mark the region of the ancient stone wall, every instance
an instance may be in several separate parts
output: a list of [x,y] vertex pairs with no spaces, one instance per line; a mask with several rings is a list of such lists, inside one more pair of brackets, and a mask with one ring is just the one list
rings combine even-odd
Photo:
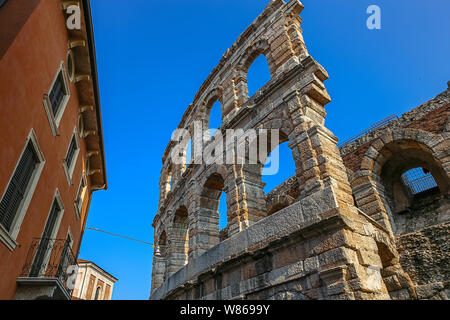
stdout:
[[[396,246],[396,239],[385,210],[364,206],[365,193],[357,188],[371,179],[358,182],[368,170],[364,166],[376,166],[363,161],[361,171],[349,170],[351,185],[337,143],[338,139],[324,126],[326,113],[324,106],[331,101],[323,82],[328,78],[327,71],[308,54],[302,35],[300,12],[304,6],[297,0],[273,0],[224,55],[218,65],[203,84],[182,118],[179,127],[189,131],[193,140],[193,155],[188,164],[173,162],[173,154],[180,154],[179,144],[172,140],[164,153],[160,184],[160,200],[157,214],[153,223],[156,247],[153,264],[151,299],[369,299],[416,298],[416,292],[410,277],[404,272]],[[263,192],[262,171],[263,163],[197,163],[198,143],[207,148],[213,141],[195,135],[197,123],[208,129],[211,106],[218,100],[221,104],[223,124],[218,131],[224,133],[228,129],[267,129],[279,131],[279,141],[270,145],[269,152],[281,143],[288,142],[295,164],[295,175],[267,195]],[[248,96],[247,71],[253,61],[261,54],[267,58],[272,79],[252,97]],[[219,231],[219,200],[222,192],[226,193],[228,226]],[[426,136],[441,158],[445,156],[441,144],[445,139]],[[358,144],[342,155],[352,158],[351,152],[360,153]],[[370,190],[370,198],[381,199],[375,188]],[[355,190],[359,207],[365,210],[358,210],[354,202]],[[373,158],[373,147],[369,146],[366,152]],[[213,155],[216,159],[225,155],[220,152]],[[444,171],[433,168],[442,178]],[[417,129],[407,128],[408,132],[416,133]]]
[[[410,277],[414,284],[418,299],[450,299],[449,280],[450,251],[448,251],[450,219],[449,183],[450,167],[449,141],[450,123],[450,88],[435,97],[435,98],[404,114],[398,119],[369,133],[342,147],[341,154],[348,171],[353,192],[358,208],[387,228],[395,237],[396,247],[398,251],[400,264]],[[415,195],[407,194],[401,176],[404,172],[417,167],[423,168],[430,172],[437,186]],[[388,281],[395,296],[399,298],[405,298],[404,292],[396,286],[397,280],[390,278]]]
[[382,246],[388,255],[393,254],[389,238],[375,234],[384,232],[375,224],[368,223],[364,217],[355,215],[349,218],[345,215],[331,213],[338,205],[330,190],[326,189],[301,200],[258,222],[241,232],[215,246],[197,258],[191,260],[188,265],[178,271],[153,292],[151,299],[349,299],[389,299],[388,293],[379,273],[382,266],[378,245]]

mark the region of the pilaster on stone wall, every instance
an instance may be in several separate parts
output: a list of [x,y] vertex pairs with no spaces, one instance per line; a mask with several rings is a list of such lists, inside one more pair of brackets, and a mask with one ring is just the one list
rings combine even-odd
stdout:
[[218,201],[214,198],[209,197],[205,195],[198,196],[199,207],[194,210],[191,214],[192,216],[190,224],[189,258],[190,260],[199,256],[220,242],[219,233],[219,213],[215,210],[210,208],[210,206],[218,206]]
[[187,264],[188,260],[189,235],[188,232],[189,225],[188,220],[188,215],[187,210],[184,208],[179,210],[176,214],[172,225],[169,230],[168,235],[169,240],[168,243],[167,252],[166,271],[165,269],[166,278],[170,277],[173,274]]
[[233,235],[243,230],[254,223],[260,220],[266,216],[266,208],[264,191],[263,190],[264,184],[261,179],[261,165],[257,164],[251,165],[250,163],[245,165],[239,165],[235,166],[236,177],[235,184],[236,182],[238,212],[239,218],[238,217],[239,224],[233,223],[230,227],[229,236]]
[[[333,186],[338,200],[345,202],[343,203],[353,204],[352,191],[348,181],[346,170],[339,152],[337,145],[337,138],[324,126],[325,112],[324,105],[330,101],[329,97],[323,84],[321,79],[327,79],[326,74],[321,67],[317,67],[310,78],[310,82],[299,91],[295,91],[284,98],[288,108],[291,120],[294,126],[294,130],[289,137],[289,146],[292,150],[296,167],[296,174],[300,188],[300,196],[305,197],[328,186]],[[321,78],[315,75],[319,74]]]
[[152,291],[157,288],[161,286],[165,279],[166,259],[165,252],[161,252],[158,248],[155,248],[155,251],[157,251],[154,255],[153,259],[152,280]]

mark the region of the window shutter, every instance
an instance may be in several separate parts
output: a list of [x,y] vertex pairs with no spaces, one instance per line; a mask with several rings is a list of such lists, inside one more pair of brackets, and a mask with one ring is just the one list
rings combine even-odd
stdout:
[[74,136],[71,141],[67,154],[66,161],[67,166],[69,169],[71,165],[73,160],[73,157],[77,148],[76,142],[75,140],[75,136]]
[[24,152],[14,173],[10,183],[0,204],[0,223],[9,231],[21,202],[23,199],[33,173],[38,161],[31,142],[29,142]]
[[45,270],[40,270],[44,267],[43,265],[45,256],[48,250],[50,249],[52,233],[53,233],[56,223],[58,217],[61,209],[56,199],[55,199],[52,206],[43,234],[38,247],[30,273],[30,277],[37,277],[45,274]]
[[62,102],[64,98],[65,93],[64,90],[64,84],[62,72],[61,71],[58,75],[53,87],[50,92],[49,97],[51,104],[53,114],[56,118],[57,113]]
[[50,239],[54,229],[59,213],[61,209],[57,201],[58,200],[54,200],[50,215],[46,224],[44,232],[42,238],[46,239]]

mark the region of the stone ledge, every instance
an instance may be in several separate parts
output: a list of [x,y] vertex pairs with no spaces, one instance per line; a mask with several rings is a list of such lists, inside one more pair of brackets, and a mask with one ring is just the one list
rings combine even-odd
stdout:
[[[335,216],[327,219],[321,219],[319,214],[338,208],[338,204],[332,188],[328,187],[317,192],[305,198],[254,224],[245,230],[220,243],[209,250],[189,263],[170,277],[158,288],[151,295],[152,300],[164,299],[169,293],[197,278],[202,274],[206,273],[218,266],[233,259],[242,258],[243,255],[250,252],[259,250],[295,232],[302,232],[306,238],[327,228],[322,228],[317,232],[317,224],[329,225],[329,220],[334,220],[330,226],[334,227],[339,226]],[[339,220],[343,221],[344,217],[339,216]]]
[[16,293],[15,300],[34,300],[38,299],[65,300],[71,300],[71,296],[66,290],[62,284],[59,279],[53,278],[38,278],[22,277],[17,279],[18,288]]

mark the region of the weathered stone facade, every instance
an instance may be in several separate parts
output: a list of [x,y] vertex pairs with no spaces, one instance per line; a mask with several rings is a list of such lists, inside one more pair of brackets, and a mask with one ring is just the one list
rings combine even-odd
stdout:
[[[357,206],[389,231],[393,235],[399,255],[400,264],[410,277],[415,287],[419,299],[435,298],[450,299],[450,252],[449,248],[450,236],[450,203],[449,199],[450,143],[450,88],[433,99],[406,113],[400,118],[361,137],[352,143],[341,148],[341,154],[347,169]],[[412,197],[404,193],[400,176],[405,172],[415,167],[421,167],[430,171],[438,187]],[[399,287],[393,286],[394,297],[406,297]]]
[[[266,195],[261,176],[263,164],[174,164],[170,156],[176,144],[172,141],[164,153],[160,184],[160,203],[154,222],[156,247],[153,264],[151,299],[363,299],[416,298],[420,292],[438,292],[443,298],[448,261],[445,236],[449,234],[445,224],[450,163],[448,152],[448,90],[436,101],[417,108],[386,128],[372,132],[339,150],[336,137],[323,125],[326,114],[324,106],[331,101],[323,83],[328,77],[327,72],[308,53],[303,40],[300,13],[304,6],[297,0],[272,0],[261,14],[224,55],[221,61],[204,83],[183,116],[179,128],[185,128],[194,135],[194,121],[200,121],[208,129],[210,109],[218,99],[222,107],[222,132],[228,129],[280,129],[280,143],[289,142],[296,168],[296,175]],[[381,186],[384,164],[388,170],[398,169],[387,158],[391,146],[406,139],[413,140],[412,146],[423,153],[432,150],[424,166],[435,158],[436,168],[427,165],[442,187],[440,195],[435,194],[440,211],[431,226],[428,219],[417,223],[413,234],[407,233],[409,221],[414,219],[412,210],[400,219],[393,218],[387,193]],[[262,53],[267,59],[272,79],[252,97],[248,97],[246,74],[250,65]],[[442,266],[435,276],[425,276],[423,270],[426,266],[417,264],[417,255],[425,259],[430,254]],[[219,232],[218,204],[222,190],[227,194],[227,228]],[[415,128],[424,118],[433,130],[429,132]],[[442,240],[437,238],[425,228],[439,226]],[[429,239],[423,250],[413,244],[422,239]],[[444,109],[431,116],[439,107]],[[393,221],[403,221],[394,227]],[[415,289],[420,283],[422,291]]]

